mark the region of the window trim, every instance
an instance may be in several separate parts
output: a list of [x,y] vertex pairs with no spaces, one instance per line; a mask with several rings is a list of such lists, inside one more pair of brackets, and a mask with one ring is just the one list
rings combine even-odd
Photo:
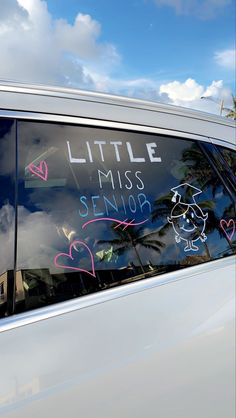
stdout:
[[81,117],[69,116],[45,113],[17,111],[15,110],[0,110],[0,117],[10,118],[18,120],[28,120],[38,122],[47,122],[66,123],[75,125],[90,126],[96,128],[109,128],[119,130],[124,130],[136,132],[143,132],[152,134],[156,134],[168,136],[172,136],[184,139],[191,139],[193,140],[214,143],[233,149],[235,149],[234,145],[229,142],[224,140],[206,136],[198,134],[190,134],[189,132],[172,129],[167,129],[144,125],[129,123],[125,122],[111,121],[104,119],[89,118]]

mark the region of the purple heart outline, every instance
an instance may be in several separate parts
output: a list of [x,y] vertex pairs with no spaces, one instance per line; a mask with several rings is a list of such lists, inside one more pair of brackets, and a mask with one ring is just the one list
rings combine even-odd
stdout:
[[[96,277],[95,272],[94,262],[94,258],[92,253],[89,247],[83,241],[75,240],[70,245],[69,249],[69,253],[64,253],[62,252],[57,254],[54,259],[54,265],[59,268],[70,269],[72,270],[84,272],[92,276],[92,277]],[[72,254],[73,249],[76,251],[75,245],[80,245],[86,249],[90,256],[92,271],[92,273],[89,271],[81,268],[68,265],[60,264],[60,262],[58,262],[58,258],[63,257],[64,257],[68,258],[74,262],[75,258]]]
[[48,177],[48,167],[46,161],[42,160],[43,161],[40,161],[39,165],[36,165],[32,163],[31,162],[28,166],[29,171],[30,171],[35,175],[42,179],[42,180],[47,181]]
[[[235,225],[235,221],[232,219],[230,219],[227,221],[223,219],[221,219],[220,224],[221,227],[229,240],[231,241],[235,232],[236,227]],[[233,228],[232,229],[230,233],[227,232],[227,228],[231,228],[229,227]]]

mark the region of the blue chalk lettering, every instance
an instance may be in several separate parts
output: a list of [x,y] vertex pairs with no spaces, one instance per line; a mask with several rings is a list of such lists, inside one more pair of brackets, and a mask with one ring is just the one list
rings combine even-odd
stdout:
[[79,215],[82,217],[86,217],[88,214],[88,207],[85,201],[87,200],[86,196],[81,196],[80,198],[80,202],[85,206],[86,210],[86,211],[85,213],[81,213],[80,209],[79,211]]
[[[128,202],[130,211],[133,213],[137,213],[136,212],[137,207],[136,202],[133,195],[129,195]],[[133,204],[133,208],[132,206]]]
[[119,212],[119,211],[116,200],[114,195],[112,195],[113,202],[104,196],[103,197],[105,205],[106,210],[106,214],[109,215],[109,206],[117,212]]
[[143,214],[143,207],[146,205],[148,205],[150,214],[151,212],[151,204],[147,199],[145,194],[143,193],[139,193],[138,195],[138,199],[141,211]]
[[100,199],[100,196],[96,195],[98,196],[93,196],[91,197],[93,208],[94,217],[95,216],[103,216],[104,214],[104,212],[96,212],[96,210],[97,206],[95,201],[98,199]]

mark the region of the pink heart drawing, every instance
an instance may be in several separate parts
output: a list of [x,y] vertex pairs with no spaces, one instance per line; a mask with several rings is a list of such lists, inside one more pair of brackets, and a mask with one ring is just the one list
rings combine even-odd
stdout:
[[[69,248],[69,253],[59,253],[55,256],[54,261],[54,265],[59,268],[69,269],[72,270],[84,272],[94,277],[96,277],[95,272],[94,262],[94,258],[92,253],[89,247],[82,241],[76,240],[71,243],[71,244]],[[74,249],[76,252],[76,246],[78,245],[84,247],[87,251],[90,257],[92,270],[92,274],[90,271],[83,269],[79,267],[76,267],[72,265],[64,265],[63,260],[59,261],[58,260],[59,258],[64,257],[70,261],[74,261],[75,259],[75,255],[71,253]]]
[[[220,225],[226,235],[230,241],[231,241],[235,232],[236,224],[235,226],[235,221],[232,219],[231,219],[228,221],[227,221],[223,219],[220,221]],[[230,232],[227,232],[227,228],[228,230],[230,227]]]
[[48,177],[48,167],[46,162],[44,161],[40,161],[39,165],[34,165],[36,164],[31,163],[28,165],[28,169],[34,174],[40,178],[45,181],[47,181]]

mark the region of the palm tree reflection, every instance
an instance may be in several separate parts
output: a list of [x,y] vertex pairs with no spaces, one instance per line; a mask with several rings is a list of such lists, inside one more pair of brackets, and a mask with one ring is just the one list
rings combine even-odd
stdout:
[[111,244],[114,248],[113,253],[119,256],[123,255],[126,251],[132,248],[135,252],[135,254],[139,262],[141,269],[142,273],[145,273],[144,265],[138,249],[140,246],[149,249],[153,250],[157,253],[161,253],[161,249],[165,247],[165,244],[155,238],[158,234],[158,232],[144,233],[144,227],[135,228],[137,227],[132,227],[128,229],[124,229],[123,226],[116,227],[117,223],[113,223],[111,227],[115,234],[116,238],[109,240],[102,240],[98,241],[98,244]]

